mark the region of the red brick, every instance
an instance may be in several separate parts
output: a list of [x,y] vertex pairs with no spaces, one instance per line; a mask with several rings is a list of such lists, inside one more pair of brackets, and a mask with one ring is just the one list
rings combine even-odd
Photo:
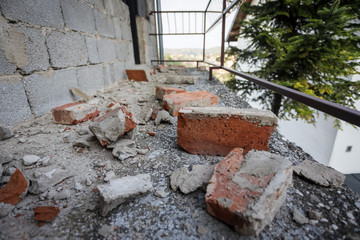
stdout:
[[142,81],[148,81],[146,74],[144,70],[128,70],[127,68],[126,73],[127,75],[129,80]]
[[207,188],[206,199],[207,209],[209,213],[230,225],[234,226],[236,231],[249,235],[258,235],[266,225],[270,223],[285,200],[287,187],[291,184],[292,178],[292,164],[286,159],[280,156],[263,151],[252,151],[244,157],[241,148],[235,148],[216,166]]
[[38,221],[43,221],[41,222],[49,221],[53,220],[60,212],[60,210],[58,207],[52,206],[38,206],[33,210],[34,212],[34,219]]
[[183,93],[187,91],[186,90],[172,87],[157,86],[156,89],[156,97],[157,99],[161,99],[162,100],[164,95],[175,94],[179,93]]
[[164,95],[163,98],[163,108],[168,111],[173,116],[177,116],[180,109],[180,108],[187,107],[200,107],[217,106],[218,104],[218,98],[215,94],[205,91],[197,91],[193,92],[189,92],[174,94]]
[[70,103],[52,109],[52,113],[53,119],[55,123],[63,124],[72,125],[92,119],[99,115],[99,112],[97,108],[88,104],[84,103]]
[[16,170],[12,175],[9,182],[0,190],[0,202],[2,202],[15,205],[16,204],[26,195],[28,188],[28,182],[22,173],[19,169],[16,169]]
[[181,109],[178,116],[177,139],[177,144],[190,153],[195,154],[215,155],[226,156],[233,148],[244,148],[244,154],[253,149],[268,151],[268,142],[277,122],[276,116],[270,111],[254,109],[242,109],[219,107],[207,107],[203,108],[197,107]]

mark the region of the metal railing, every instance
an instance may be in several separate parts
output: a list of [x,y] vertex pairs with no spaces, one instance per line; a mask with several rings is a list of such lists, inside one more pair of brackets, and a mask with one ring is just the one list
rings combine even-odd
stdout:
[[[212,80],[212,71],[215,69],[221,69],[252,82],[262,86],[277,93],[295,100],[342,120],[360,127],[360,112],[350,108],[303,93],[299,91],[276,84],[235,70],[224,66],[225,50],[225,31],[226,15],[243,0],[234,0],[229,4],[227,6],[227,0],[222,0],[222,11],[210,11],[209,7],[213,0],[209,0],[205,11],[154,11],[149,14],[154,16],[155,22],[156,24],[156,14],[160,20],[161,19],[160,15],[165,14],[173,14],[173,18],[175,19],[175,26],[174,30],[169,28],[167,32],[157,31],[163,27],[156,27],[157,32],[152,34],[159,37],[165,35],[203,35],[203,51],[202,60],[168,60],[160,59],[152,60],[152,62],[162,63],[169,62],[196,62],[197,68],[200,62],[210,65],[209,70],[209,80]],[[221,43],[220,64],[213,63],[205,60],[206,34],[216,26],[221,21],[222,26],[221,31]],[[176,14],[186,15],[187,13],[190,20],[190,14],[198,14],[202,15],[202,31],[191,32],[189,27],[189,31],[185,31],[184,21],[182,21],[182,28],[177,28],[176,19],[179,19]],[[220,15],[207,27],[207,13],[215,13]],[[169,25],[169,20],[168,21],[168,27]],[[163,23],[161,22],[159,26]]]

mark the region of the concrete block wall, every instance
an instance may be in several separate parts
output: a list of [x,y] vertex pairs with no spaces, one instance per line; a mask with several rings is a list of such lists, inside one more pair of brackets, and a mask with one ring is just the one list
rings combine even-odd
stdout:
[[[75,100],[69,89],[76,86],[89,94],[115,83],[125,78],[125,67],[135,66],[134,59],[129,10],[127,5],[120,0],[0,0],[0,125],[13,126],[22,121],[46,113],[52,108]],[[155,49],[156,44],[147,46]]]

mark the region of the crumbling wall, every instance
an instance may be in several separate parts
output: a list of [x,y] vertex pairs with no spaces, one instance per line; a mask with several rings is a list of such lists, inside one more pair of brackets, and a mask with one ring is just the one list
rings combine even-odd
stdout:
[[125,78],[125,68],[134,65],[133,47],[128,6],[120,0],[0,0],[0,125],[10,126],[27,119],[44,114],[54,107],[74,101],[74,97],[68,90],[72,87],[77,87],[89,94],[108,86]]

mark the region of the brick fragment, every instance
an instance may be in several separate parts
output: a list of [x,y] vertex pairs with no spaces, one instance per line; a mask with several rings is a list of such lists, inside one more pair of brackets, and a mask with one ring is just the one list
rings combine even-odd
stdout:
[[231,152],[216,166],[212,177],[207,188],[206,200],[207,208],[209,213],[230,225],[234,226],[236,231],[248,235],[258,235],[266,225],[270,224],[279,209],[286,199],[286,193],[287,187],[292,183],[292,164],[286,159],[280,156],[263,151],[251,151],[244,157],[241,148],[236,148]]
[[38,221],[44,222],[53,220],[60,212],[60,210],[58,207],[52,206],[38,206],[33,210],[34,212],[34,219]]
[[146,74],[144,70],[129,70],[127,69],[125,70],[129,80],[142,81],[148,81]]
[[186,90],[178,88],[170,87],[161,86],[157,86],[156,89],[156,98],[162,100],[164,95],[175,94],[179,93],[183,93],[187,91]]
[[218,105],[218,98],[215,94],[205,91],[196,91],[194,92],[189,92],[174,94],[164,95],[163,98],[163,108],[168,111],[173,116],[177,116],[180,109],[180,108],[189,107],[205,107],[214,106],[214,107]]
[[108,145],[118,140],[118,138],[136,127],[136,124],[131,113],[127,111],[125,107],[117,107],[104,115],[94,120],[94,122],[90,124],[89,128],[91,132],[93,132],[103,147],[104,146]]
[[16,170],[12,175],[9,182],[0,190],[0,202],[2,202],[15,205],[16,204],[26,195],[29,185],[28,182],[22,173],[19,169],[16,169]]
[[71,125],[86,121],[87,121],[94,118],[99,115],[99,112],[97,108],[89,104],[83,103],[70,103],[52,109],[52,112],[53,120],[55,123]]
[[194,154],[216,155],[225,156],[233,149],[239,147],[244,149],[244,155],[252,149],[268,151],[268,143],[271,135],[277,123],[277,118],[272,112],[264,110],[254,109],[243,109],[219,107],[188,107],[180,110],[178,117],[177,138],[178,145],[188,152]]

